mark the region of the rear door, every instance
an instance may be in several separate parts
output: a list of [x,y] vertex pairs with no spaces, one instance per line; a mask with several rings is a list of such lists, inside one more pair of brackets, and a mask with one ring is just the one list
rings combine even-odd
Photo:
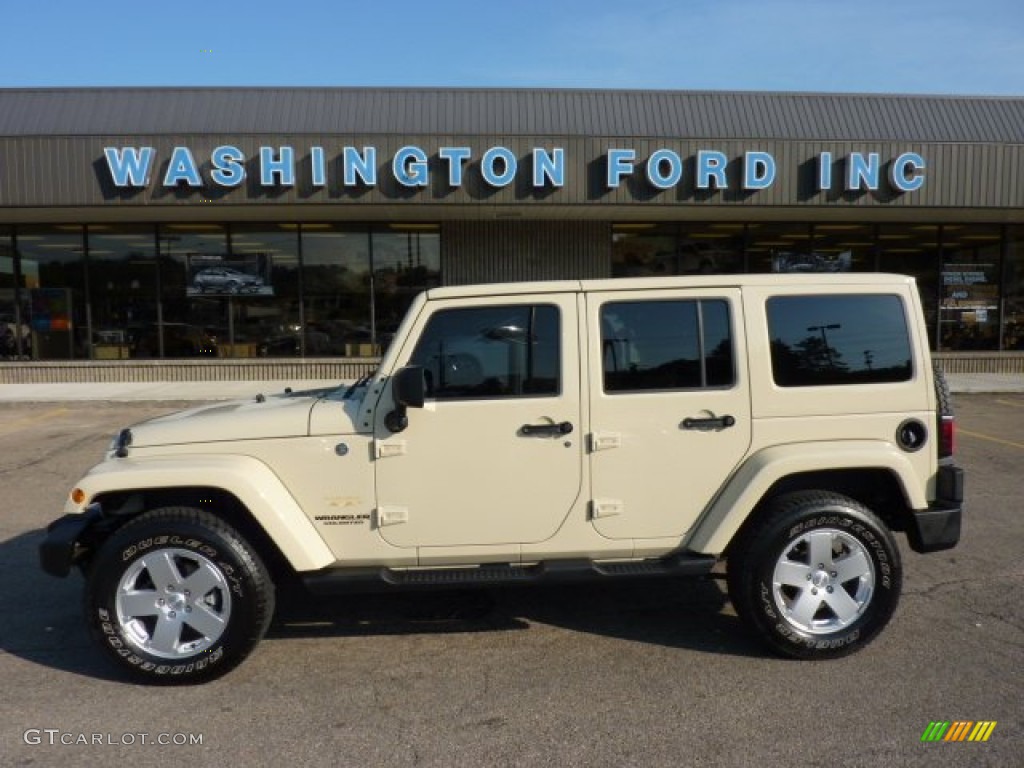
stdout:
[[688,531],[747,452],[751,437],[751,408],[745,360],[741,294],[737,288],[616,292],[587,295],[588,323],[592,329],[590,345],[591,414],[590,455],[592,475],[592,521],[599,533],[613,539],[677,537]]

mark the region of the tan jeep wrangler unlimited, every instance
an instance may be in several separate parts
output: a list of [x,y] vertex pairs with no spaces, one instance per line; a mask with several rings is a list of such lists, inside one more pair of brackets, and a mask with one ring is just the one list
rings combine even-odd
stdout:
[[800,658],[840,657],[870,642],[888,622],[898,602],[903,571],[894,532],[905,532],[914,551],[930,552],[955,546],[960,532],[964,474],[951,462],[953,425],[943,380],[933,370],[914,280],[896,275],[725,276],[489,285],[432,289],[415,300],[377,373],[349,387],[199,407],[121,430],[103,460],[80,481],[40,549],[43,568],[61,577],[78,564],[86,575],[86,619],[103,647],[131,671],[154,682],[213,679],[241,662],[265,633],[274,611],[275,581],[298,576],[315,594],[383,584],[400,588],[707,574],[725,560],[729,592],[738,614],[774,651]]

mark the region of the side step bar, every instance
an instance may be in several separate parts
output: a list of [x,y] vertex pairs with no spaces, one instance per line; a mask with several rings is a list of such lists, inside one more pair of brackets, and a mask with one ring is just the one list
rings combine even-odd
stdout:
[[309,591],[318,595],[385,589],[450,588],[530,584],[583,582],[607,579],[663,577],[672,576],[702,576],[710,573],[716,562],[716,557],[683,553],[655,560],[620,562],[599,562],[583,559],[549,561],[532,565],[490,564],[472,567],[399,569],[381,568],[334,568],[303,575],[302,580]]

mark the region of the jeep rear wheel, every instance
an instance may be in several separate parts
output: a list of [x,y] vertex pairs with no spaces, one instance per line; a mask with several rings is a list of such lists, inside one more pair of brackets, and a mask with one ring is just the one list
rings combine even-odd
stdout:
[[729,554],[729,594],[738,613],[769,647],[781,654],[802,659],[833,658],[849,654],[870,642],[889,621],[898,603],[902,572],[898,548],[890,532],[869,509],[848,497],[828,492],[811,491],[788,494],[770,503],[762,520],[745,532]]
[[155,509],[134,519],[113,534],[100,549],[90,566],[86,587],[86,615],[91,629],[107,652],[127,671],[150,682],[186,683],[210,680],[227,672],[243,660],[263,636],[273,614],[274,592],[267,570],[249,544],[239,534],[216,517],[204,511],[185,507]]

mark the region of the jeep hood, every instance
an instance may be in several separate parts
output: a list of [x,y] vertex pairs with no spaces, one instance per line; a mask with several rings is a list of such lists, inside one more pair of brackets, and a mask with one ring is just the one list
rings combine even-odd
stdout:
[[[137,448],[166,445],[304,437],[310,433],[310,414],[316,403],[331,390],[288,395],[278,395],[197,407],[153,419],[131,427],[131,447]],[[355,432],[352,420],[342,407],[335,414],[337,433]]]

